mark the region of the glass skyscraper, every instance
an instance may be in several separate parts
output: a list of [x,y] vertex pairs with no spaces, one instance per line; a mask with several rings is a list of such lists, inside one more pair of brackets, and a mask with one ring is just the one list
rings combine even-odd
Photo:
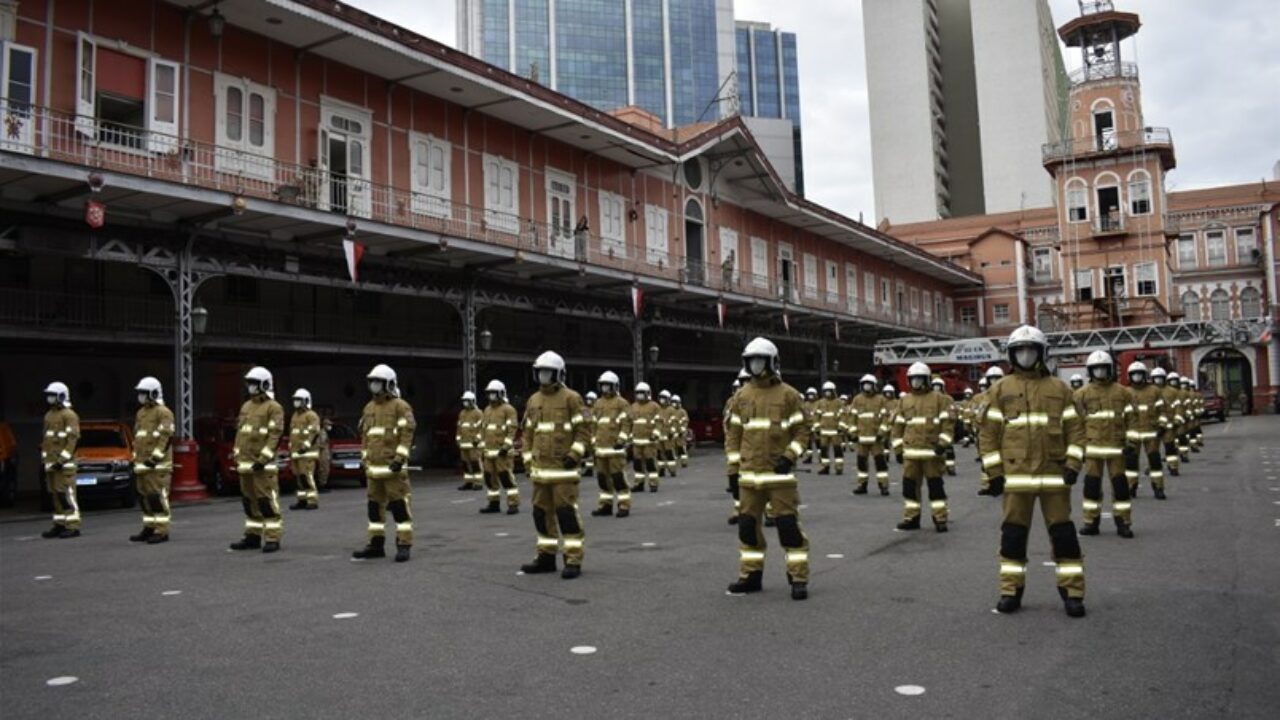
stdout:
[[458,48],[499,67],[542,84],[606,112],[633,105],[653,114],[668,128],[721,119],[736,112],[731,98],[737,95],[737,110],[742,116],[791,120],[795,170],[794,189],[803,195],[798,73],[795,34],[773,30],[768,24],[733,21],[733,0],[457,0]]

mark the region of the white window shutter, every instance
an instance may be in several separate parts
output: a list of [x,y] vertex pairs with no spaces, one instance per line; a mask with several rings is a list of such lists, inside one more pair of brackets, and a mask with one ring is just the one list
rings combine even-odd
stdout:
[[152,58],[148,60],[148,92],[146,114],[146,129],[148,133],[148,148],[151,152],[166,154],[176,153],[178,149],[178,116],[180,105],[180,75],[178,63]]
[[77,53],[76,100],[76,113],[75,128],[79,134],[91,138],[95,138],[96,54],[96,42],[85,33],[78,32]]

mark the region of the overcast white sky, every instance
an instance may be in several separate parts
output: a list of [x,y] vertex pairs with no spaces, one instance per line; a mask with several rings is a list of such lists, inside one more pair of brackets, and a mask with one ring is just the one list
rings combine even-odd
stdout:
[[[1117,0],[1118,9],[1140,13],[1144,25],[1137,38],[1137,59],[1141,66],[1146,123],[1172,129],[1180,167],[1169,175],[1169,190],[1254,181],[1271,175],[1273,165],[1280,159],[1280,56],[1275,41],[1275,0]],[[806,187],[809,198],[855,218],[863,211],[869,224],[874,216],[861,0],[807,0],[782,3],[777,0],[736,0],[736,18],[768,22],[798,34]],[[455,0],[347,0],[362,9],[450,45],[455,42]],[[1079,13],[1076,0],[1048,0],[1058,25]],[[1068,69],[1075,67],[1076,56],[1065,55]]]

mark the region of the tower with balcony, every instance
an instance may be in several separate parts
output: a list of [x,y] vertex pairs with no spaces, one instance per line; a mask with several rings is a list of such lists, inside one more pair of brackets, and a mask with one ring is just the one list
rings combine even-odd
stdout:
[[1172,320],[1165,228],[1165,175],[1177,165],[1169,129],[1148,125],[1142,109],[1139,73],[1133,49],[1141,23],[1138,14],[1117,10],[1111,0],[1079,1],[1079,15],[1060,27],[1059,35],[1079,64],[1069,73],[1068,132],[1063,141],[1044,146],[1043,163],[1054,179],[1057,195],[1060,258],[1065,280],[1059,311],[1076,328],[1157,323]]

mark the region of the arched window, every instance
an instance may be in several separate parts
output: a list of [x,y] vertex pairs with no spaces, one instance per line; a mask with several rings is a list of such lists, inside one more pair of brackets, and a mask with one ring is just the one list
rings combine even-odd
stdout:
[[1185,291],[1181,297],[1181,302],[1185,321],[1190,322],[1198,322],[1202,320],[1202,315],[1199,295],[1193,291]]
[[1147,215],[1152,213],[1151,198],[1151,184],[1149,174],[1143,170],[1136,170],[1128,175],[1128,188],[1129,210],[1131,215]]
[[1087,186],[1084,180],[1077,178],[1073,178],[1067,182],[1065,189],[1065,198],[1068,216],[1068,221],[1073,223],[1087,221],[1089,216]]
[[1241,310],[1241,317],[1245,319],[1250,319],[1262,317],[1262,311],[1261,296],[1258,289],[1250,286],[1241,290],[1239,294],[1239,299]]
[[1211,320],[1220,321],[1230,320],[1230,297],[1226,290],[1220,288],[1213,291],[1210,297]]

